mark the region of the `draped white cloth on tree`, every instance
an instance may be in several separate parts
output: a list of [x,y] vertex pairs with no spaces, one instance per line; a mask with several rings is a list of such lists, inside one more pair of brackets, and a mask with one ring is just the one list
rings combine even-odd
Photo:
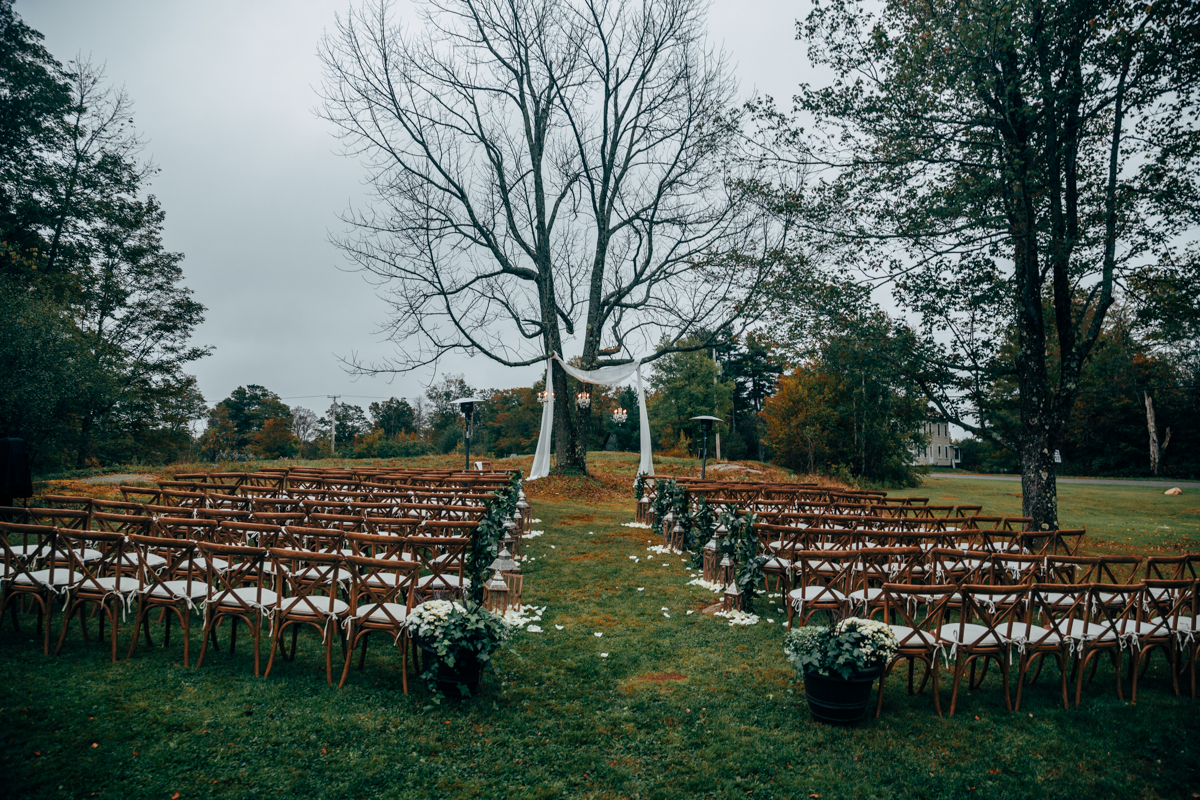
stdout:
[[600,385],[611,385],[620,383],[636,374],[636,385],[638,398],[640,451],[639,474],[654,475],[650,436],[641,369],[641,358],[624,365],[604,367],[594,370],[583,370],[572,367],[556,356],[547,357],[546,386],[547,399],[544,404],[538,442],[530,475],[527,480],[534,480],[549,475],[555,399],[552,389],[552,359],[557,360],[567,373],[581,382]]

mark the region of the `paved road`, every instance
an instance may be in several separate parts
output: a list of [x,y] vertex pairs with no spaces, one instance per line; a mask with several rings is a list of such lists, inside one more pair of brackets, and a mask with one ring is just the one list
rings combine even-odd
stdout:
[[[1133,486],[1141,486],[1151,488],[1169,488],[1173,487],[1188,488],[1200,488],[1200,483],[1194,482],[1174,482],[1155,480],[1138,480],[1058,477],[1057,482],[1068,484],[1101,484]],[[925,478],[943,478],[1000,481],[1019,481],[1021,477],[1014,475],[990,475],[955,473],[939,473],[929,473]]]

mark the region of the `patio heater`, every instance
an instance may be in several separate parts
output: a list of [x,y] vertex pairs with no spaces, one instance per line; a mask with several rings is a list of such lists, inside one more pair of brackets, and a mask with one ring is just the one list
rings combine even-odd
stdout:
[[465,470],[470,471],[470,447],[471,429],[473,414],[476,404],[483,402],[482,398],[472,397],[455,400],[451,403],[457,405],[465,420],[464,435],[466,459],[465,464]]
[[691,417],[691,420],[698,421],[703,435],[702,456],[702,479],[705,479],[708,437],[715,423],[722,422],[721,418],[707,415]]

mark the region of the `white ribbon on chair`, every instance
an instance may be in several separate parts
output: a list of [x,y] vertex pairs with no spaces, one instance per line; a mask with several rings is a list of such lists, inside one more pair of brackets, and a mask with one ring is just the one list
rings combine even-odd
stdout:
[[638,474],[654,475],[651,447],[651,442],[642,376],[640,371],[641,359],[623,365],[604,367],[593,370],[583,370],[570,366],[556,356],[546,358],[546,400],[544,404],[538,442],[531,471],[527,480],[531,481],[548,475],[550,467],[550,451],[553,428],[555,396],[553,392],[552,371],[552,361],[556,360],[567,373],[581,382],[599,385],[611,385],[620,383],[636,374],[639,418],[640,460]]

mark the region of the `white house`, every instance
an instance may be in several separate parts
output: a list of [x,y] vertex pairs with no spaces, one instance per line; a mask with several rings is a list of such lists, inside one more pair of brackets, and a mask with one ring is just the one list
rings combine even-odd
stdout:
[[949,424],[941,420],[934,420],[923,424],[921,431],[927,438],[929,444],[918,448],[914,458],[915,463],[921,465],[955,467],[961,460],[959,448],[952,442],[949,429]]

